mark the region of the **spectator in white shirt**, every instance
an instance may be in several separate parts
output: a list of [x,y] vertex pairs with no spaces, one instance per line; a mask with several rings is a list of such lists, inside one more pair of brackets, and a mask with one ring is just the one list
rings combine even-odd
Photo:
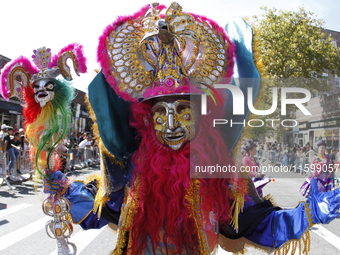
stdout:
[[91,136],[87,136],[86,139],[79,143],[79,147],[80,149],[84,149],[85,147],[90,148],[92,145],[92,138]]
[[87,136],[83,141],[79,143],[79,160],[85,164],[86,164],[86,159],[84,155],[85,148],[91,148],[92,144],[92,138],[91,136]]

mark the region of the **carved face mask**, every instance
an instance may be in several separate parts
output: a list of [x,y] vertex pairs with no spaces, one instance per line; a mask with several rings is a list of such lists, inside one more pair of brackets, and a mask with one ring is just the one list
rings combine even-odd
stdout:
[[40,104],[41,107],[44,107],[46,104],[47,102],[52,101],[55,95],[54,89],[55,85],[53,80],[47,79],[49,80],[43,79],[41,79],[34,83],[33,88],[35,96],[35,101]]
[[191,101],[183,99],[176,100],[169,98],[167,100],[156,102],[152,109],[154,125],[155,130],[157,139],[160,143],[170,147],[174,150],[180,149],[184,144],[188,142],[195,137],[195,125],[197,121],[195,111],[195,105]]

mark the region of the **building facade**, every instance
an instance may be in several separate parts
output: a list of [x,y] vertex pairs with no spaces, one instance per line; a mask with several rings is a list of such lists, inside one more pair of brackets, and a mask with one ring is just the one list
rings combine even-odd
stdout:
[[[312,115],[305,115],[300,111],[296,111],[296,119],[299,125],[292,129],[293,137],[293,143],[304,145],[308,142],[315,148],[319,140],[324,139],[326,142],[328,147],[340,148],[339,138],[340,136],[340,77],[329,74],[325,70],[323,76],[328,78],[328,80],[333,86],[332,92],[326,92],[321,91],[313,94],[313,98],[307,103],[306,108]],[[324,30],[325,33],[331,35],[333,39],[334,46],[340,47],[340,32],[329,30]]]

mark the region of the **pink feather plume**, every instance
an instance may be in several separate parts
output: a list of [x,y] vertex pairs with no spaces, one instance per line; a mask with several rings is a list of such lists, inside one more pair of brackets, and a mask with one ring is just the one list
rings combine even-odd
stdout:
[[70,44],[62,49],[61,49],[59,53],[53,56],[51,62],[48,67],[51,68],[58,65],[58,59],[61,54],[67,51],[73,51],[74,55],[75,54],[79,69],[79,72],[82,73],[86,73],[87,71],[86,63],[86,59],[83,53],[83,47],[82,45],[77,43],[72,43],[74,44]]
[[0,80],[1,84],[0,85],[1,89],[0,92],[4,99],[9,100],[9,95],[10,89],[9,91],[10,81],[10,74],[13,69],[17,66],[22,66],[26,71],[28,73],[31,75],[35,74],[39,72],[39,69],[33,65],[32,64],[26,57],[21,56],[16,59],[6,64],[2,70],[2,72],[0,76]]
[[[106,39],[110,33],[129,20],[138,19],[144,16],[151,6],[147,5],[143,7],[139,11],[134,14],[130,16],[124,16],[118,17],[118,19],[111,24],[106,27],[103,34],[99,39],[99,44],[97,52],[97,58],[102,68],[103,73],[105,76],[107,81],[110,85],[120,97],[127,101],[133,101],[137,102],[138,100],[132,97],[126,92],[119,91],[117,84],[117,80],[111,75],[111,68],[110,59],[108,54],[106,50]],[[158,9],[165,8],[165,6],[164,5],[156,7]]]

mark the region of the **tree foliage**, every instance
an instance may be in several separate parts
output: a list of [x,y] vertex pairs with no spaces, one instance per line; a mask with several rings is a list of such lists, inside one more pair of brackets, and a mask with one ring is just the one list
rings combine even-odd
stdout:
[[[335,74],[340,76],[340,49],[335,47],[332,37],[324,33],[323,27],[324,23],[322,20],[314,18],[314,14],[301,7],[296,11],[285,11],[274,8],[270,9],[266,7],[262,7],[263,13],[259,16],[254,16],[254,22],[253,26],[255,33],[255,50],[256,56],[259,56],[261,67],[264,88],[257,103],[258,109],[269,109],[272,103],[272,97],[271,88],[293,87],[306,88],[311,92],[316,91],[329,91],[333,85],[324,78],[321,77],[323,73]],[[251,136],[263,136],[263,132],[268,133],[275,133],[279,136],[283,135],[284,131],[280,125],[277,129],[268,126],[264,126],[261,132],[255,128],[251,130]],[[281,120],[283,117],[280,113],[280,101],[274,113],[267,117]],[[288,118],[293,117],[292,115],[296,110],[295,106],[288,105]],[[298,94],[294,94],[293,97],[300,97],[305,95]]]
[[[258,48],[262,57],[264,68],[268,76],[282,79],[297,78],[309,78],[313,79],[322,77],[322,74],[326,69],[328,73],[340,75],[340,49],[335,47],[333,43],[330,35],[326,35],[323,31],[323,21],[313,17],[313,13],[307,11],[301,6],[297,12],[291,11],[285,11],[263,7],[264,13],[260,16],[255,16],[255,32],[257,36],[259,45]],[[304,85],[311,90],[320,90],[320,83],[308,81]],[[326,91],[327,87],[323,86],[321,90]]]

